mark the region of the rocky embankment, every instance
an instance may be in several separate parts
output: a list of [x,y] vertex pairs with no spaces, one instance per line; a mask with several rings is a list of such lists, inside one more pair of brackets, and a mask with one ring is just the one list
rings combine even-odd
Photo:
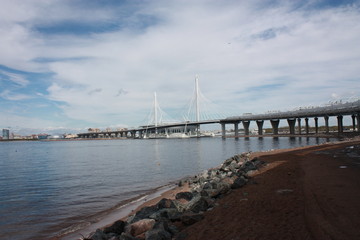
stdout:
[[193,177],[178,182],[180,186],[188,184],[191,190],[187,192],[178,192],[174,200],[164,198],[154,205],[142,208],[135,214],[131,216],[125,221],[121,220],[117,221],[112,225],[103,229],[99,229],[88,237],[82,239],[101,240],[140,240],[138,239],[153,240],[184,239],[180,231],[185,228],[203,219],[204,212],[210,210],[217,205],[216,200],[233,189],[239,188],[243,186],[248,182],[250,173],[256,170],[264,163],[258,159],[250,159],[250,153],[244,153],[228,159],[219,167],[205,171]]

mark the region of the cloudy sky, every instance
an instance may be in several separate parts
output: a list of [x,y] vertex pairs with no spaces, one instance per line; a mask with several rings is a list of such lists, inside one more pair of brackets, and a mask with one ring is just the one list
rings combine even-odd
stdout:
[[210,101],[208,109],[217,109],[229,115],[240,115],[247,112],[263,113],[269,110],[286,110],[301,106],[318,105],[340,99],[359,98],[360,91],[360,1],[345,1],[297,0],[281,1],[253,0],[249,1],[233,0],[153,0],[149,1],[97,0],[0,0],[0,128],[9,128],[17,132],[46,131],[57,129],[78,132],[89,127],[128,127],[146,124],[152,107],[154,91],[162,109],[174,118],[179,119],[185,111],[193,95],[195,75],[198,75],[201,92]]

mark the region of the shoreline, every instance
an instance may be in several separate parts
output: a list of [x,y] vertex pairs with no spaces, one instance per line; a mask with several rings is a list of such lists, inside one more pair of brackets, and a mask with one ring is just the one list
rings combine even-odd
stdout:
[[[51,239],[59,239],[65,240],[70,239],[78,239],[83,235],[90,234],[90,229],[93,233],[97,229],[101,228],[101,229],[120,219],[124,220],[131,214],[136,212],[145,207],[153,205],[163,198],[171,199],[175,199],[176,193],[188,190],[183,187],[175,186],[174,184],[175,183],[160,187],[152,191],[152,193],[148,196],[141,196],[135,200],[129,202],[124,205],[116,210],[115,213],[111,213],[104,218],[108,219],[105,221],[101,220],[99,223],[93,224],[89,227],[85,228],[87,231],[80,230],[64,236]],[[251,156],[252,159],[264,156],[281,154],[282,153],[301,151],[309,150],[310,151],[314,148],[325,146],[331,147],[336,145],[343,144],[349,142],[358,141],[358,139],[350,139],[334,142],[328,143],[328,142],[316,145],[285,149],[279,149],[267,151],[257,152],[252,153]],[[266,171],[276,167],[277,166],[270,165],[263,168],[268,170]],[[253,175],[261,174],[263,170]]]
[[[174,182],[164,185],[148,191],[148,192],[136,197],[126,200],[119,206],[109,210],[107,212],[105,215],[100,217],[101,219],[94,223],[90,223],[86,226],[76,230],[72,229],[65,229],[60,233],[56,236],[49,240],[68,240],[79,239],[82,235],[84,236],[90,234],[99,228],[103,228],[111,224],[120,219],[124,219],[130,214],[137,211],[139,208],[147,202],[150,202],[154,200],[159,198],[176,187]],[[70,228],[74,226],[70,226]]]
[[[251,135],[240,135],[237,137],[234,135],[226,135],[225,138],[267,138],[271,137],[276,138],[288,137],[293,138],[299,137],[320,138],[337,138],[341,139],[354,137],[360,134],[357,132],[352,132],[348,132],[338,133],[339,132],[323,133],[317,133],[311,132],[307,134],[305,133],[300,134],[296,134],[280,133],[276,135],[272,134],[268,134],[258,135],[257,134]],[[118,138],[71,138],[67,139],[63,138],[55,139],[0,139],[0,142],[17,142],[22,141],[26,142],[39,141],[47,142],[60,141],[76,141],[99,140],[123,140],[138,139],[142,138],[134,138],[120,137]],[[216,135],[212,137],[218,138],[222,138],[222,135]],[[153,138],[156,139],[168,139],[166,138]],[[150,137],[146,139],[151,139]],[[168,138],[171,139],[173,138]]]

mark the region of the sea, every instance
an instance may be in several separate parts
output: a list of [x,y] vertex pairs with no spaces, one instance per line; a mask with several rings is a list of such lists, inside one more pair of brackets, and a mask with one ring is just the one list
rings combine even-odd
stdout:
[[98,222],[104,217],[131,200],[142,197],[161,186],[176,182],[185,177],[194,175],[206,169],[218,166],[225,160],[234,155],[245,152],[268,151],[274,149],[281,149],[320,144],[337,139],[296,137],[292,138],[287,137],[241,138],[237,139],[231,138],[223,139],[219,137],[212,138],[166,139],[130,139],[108,140],[52,141],[24,141],[0,142],[0,239],[22,240],[33,239],[39,240],[59,237]]

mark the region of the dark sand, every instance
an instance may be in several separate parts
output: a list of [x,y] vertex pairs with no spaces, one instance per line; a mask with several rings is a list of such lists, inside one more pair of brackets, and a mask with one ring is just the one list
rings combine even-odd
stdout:
[[186,236],[185,240],[206,239],[218,240],[243,239],[348,239],[360,239],[360,140],[353,140],[336,144],[329,144],[293,150],[281,150],[268,153],[257,153],[268,165],[252,178],[251,182],[244,187],[233,191],[218,201],[219,206],[205,213],[205,219],[183,230],[181,234]]

